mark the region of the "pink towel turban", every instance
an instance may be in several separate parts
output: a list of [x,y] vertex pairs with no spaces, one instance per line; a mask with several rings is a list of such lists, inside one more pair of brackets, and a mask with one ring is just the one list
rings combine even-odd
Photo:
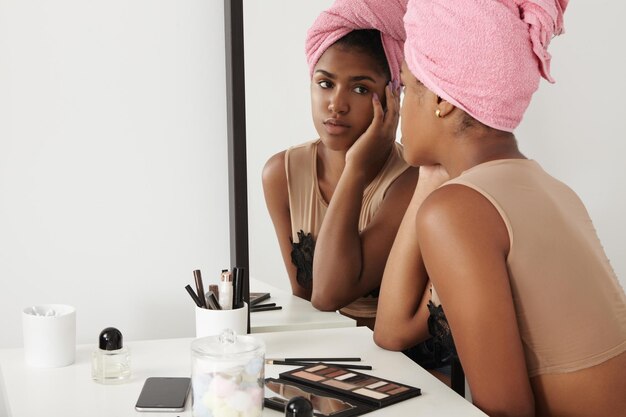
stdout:
[[484,124],[500,130],[511,131],[518,126],[534,92],[538,87],[540,76],[554,83],[550,73],[550,54],[546,51],[551,38],[563,32],[563,13],[569,0],[410,0],[404,20],[407,34],[405,50],[407,64],[412,73],[433,92],[460,108]]
[[406,0],[337,0],[330,8],[320,14],[308,31],[305,46],[307,60],[311,75],[316,64],[324,52],[338,40],[353,30],[368,29],[375,29],[381,32],[383,46],[390,69],[392,80],[398,80],[401,66],[404,59],[403,46],[406,36],[402,19],[406,11]]

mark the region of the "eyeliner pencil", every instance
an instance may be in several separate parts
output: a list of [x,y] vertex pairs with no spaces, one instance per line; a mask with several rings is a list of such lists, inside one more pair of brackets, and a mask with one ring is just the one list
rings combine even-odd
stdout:
[[236,306],[234,304],[233,308],[239,308],[243,307],[243,285],[245,270],[245,268],[241,267],[233,267],[233,273],[235,280],[233,283],[233,301]]
[[315,357],[303,358],[305,357],[297,358],[275,358],[270,360],[288,361],[305,362],[360,362],[362,358],[358,357]]
[[239,283],[240,279],[240,275],[237,267],[233,267],[231,274],[232,278],[232,309],[236,309],[239,308],[238,292],[237,288],[242,284]]
[[194,301],[194,302],[198,307],[203,308],[202,304],[201,304],[200,300],[193,290],[190,285],[186,285],[185,288],[191,297]]
[[198,298],[201,304],[201,307],[206,308],[208,308],[205,298],[201,295],[205,294],[203,283],[200,270],[194,270],[193,273],[195,281]]
[[276,306],[276,303],[268,303],[264,304],[256,304],[252,306],[251,307],[252,310],[259,308],[268,307],[272,307]]
[[213,292],[209,290],[205,295],[208,308],[214,310],[220,310],[222,309],[218,301]]
[[320,364],[344,369],[363,370],[372,370],[372,366],[366,365],[339,364],[336,363],[318,362],[289,361],[269,360],[265,360],[266,364],[280,365],[297,366],[310,366]]
[[270,307],[252,307],[250,310],[250,312],[261,312],[266,311],[281,310],[282,308],[282,306],[272,306]]

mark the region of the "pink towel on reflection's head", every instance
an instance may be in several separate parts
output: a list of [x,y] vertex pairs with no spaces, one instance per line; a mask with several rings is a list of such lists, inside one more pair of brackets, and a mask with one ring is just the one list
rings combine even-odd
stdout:
[[338,40],[353,30],[370,29],[375,29],[381,32],[382,42],[390,69],[392,80],[398,79],[401,66],[404,59],[403,48],[405,37],[405,31],[403,23],[403,19],[406,9],[406,0],[337,0],[330,8],[320,14],[308,31],[305,46],[307,60],[311,75],[316,64],[324,52]]
[[405,47],[406,62],[412,73],[433,92],[462,109],[484,124],[500,130],[511,131],[520,123],[541,76],[554,83],[549,73],[551,58],[547,50],[551,38],[563,32],[562,16],[569,0],[410,0],[404,20],[407,36]]

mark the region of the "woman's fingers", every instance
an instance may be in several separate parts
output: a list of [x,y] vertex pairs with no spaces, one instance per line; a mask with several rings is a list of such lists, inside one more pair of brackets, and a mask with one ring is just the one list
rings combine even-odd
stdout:
[[373,92],[372,101],[374,113],[372,123],[369,128],[375,128],[380,125],[384,122],[384,116],[385,116],[380,99],[377,93]]
[[399,90],[396,86],[396,82],[389,82],[385,88],[386,99],[387,107],[384,117],[384,122],[385,128],[391,135],[395,137],[395,131],[396,131],[399,119]]

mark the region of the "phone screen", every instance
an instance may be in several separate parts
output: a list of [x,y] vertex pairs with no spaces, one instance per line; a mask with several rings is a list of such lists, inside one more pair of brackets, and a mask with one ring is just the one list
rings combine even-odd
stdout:
[[145,382],[136,404],[135,409],[138,411],[183,411],[190,387],[190,377],[148,377]]

